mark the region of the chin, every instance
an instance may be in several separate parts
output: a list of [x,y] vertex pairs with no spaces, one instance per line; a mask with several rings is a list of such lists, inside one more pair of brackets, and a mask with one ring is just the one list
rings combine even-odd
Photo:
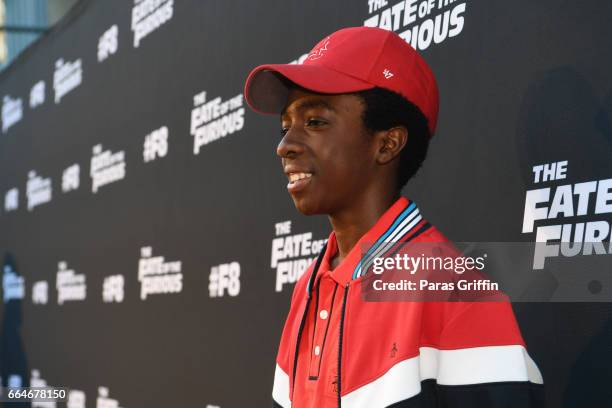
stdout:
[[309,200],[305,197],[298,197],[292,196],[293,201],[296,208],[301,214],[306,215],[314,215],[327,214],[318,203],[313,202],[313,200]]

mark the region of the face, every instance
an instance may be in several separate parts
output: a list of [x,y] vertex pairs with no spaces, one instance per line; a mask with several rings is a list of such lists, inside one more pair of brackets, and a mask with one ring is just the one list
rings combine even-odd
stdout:
[[353,95],[322,95],[294,89],[290,92],[288,100],[281,116],[281,129],[282,139],[277,148],[277,153],[281,158],[283,169],[289,180],[287,188],[298,210],[304,214],[334,214],[350,206],[366,193],[376,170],[376,140],[368,134],[363,124],[362,117],[364,106],[360,98]]

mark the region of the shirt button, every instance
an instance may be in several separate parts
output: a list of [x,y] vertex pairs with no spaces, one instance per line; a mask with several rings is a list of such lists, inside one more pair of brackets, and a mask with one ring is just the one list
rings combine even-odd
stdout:
[[329,315],[327,310],[321,310],[319,315],[321,319],[325,320],[326,318],[327,320],[328,315]]
[[317,357],[320,353],[320,346],[317,345],[314,350],[314,353]]

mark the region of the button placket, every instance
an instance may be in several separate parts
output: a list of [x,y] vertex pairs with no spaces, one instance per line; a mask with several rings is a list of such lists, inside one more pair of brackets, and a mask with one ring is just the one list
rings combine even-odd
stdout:
[[324,350],[326,336],[330,321],[330,314],[336,289],[336,283],[329,276],[323,276],[318,287],[318,302],[317,309],[319,312],[314,315],[315,323],[315,330],[312,344],[309,377],[312,381],[318,379],[321,363],[322,355]]

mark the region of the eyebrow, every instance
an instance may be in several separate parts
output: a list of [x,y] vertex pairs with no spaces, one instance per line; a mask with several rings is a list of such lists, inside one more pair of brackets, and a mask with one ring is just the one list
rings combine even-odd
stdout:
[[[324,108],[333,112],[337,112],[335,108],[323,99],[309,99],[302,102],[296,104],[293,109],[297,111],[298,110],[302,110],[314,108]],[[281,111],[281,119],[287,112],[287,106]]]

